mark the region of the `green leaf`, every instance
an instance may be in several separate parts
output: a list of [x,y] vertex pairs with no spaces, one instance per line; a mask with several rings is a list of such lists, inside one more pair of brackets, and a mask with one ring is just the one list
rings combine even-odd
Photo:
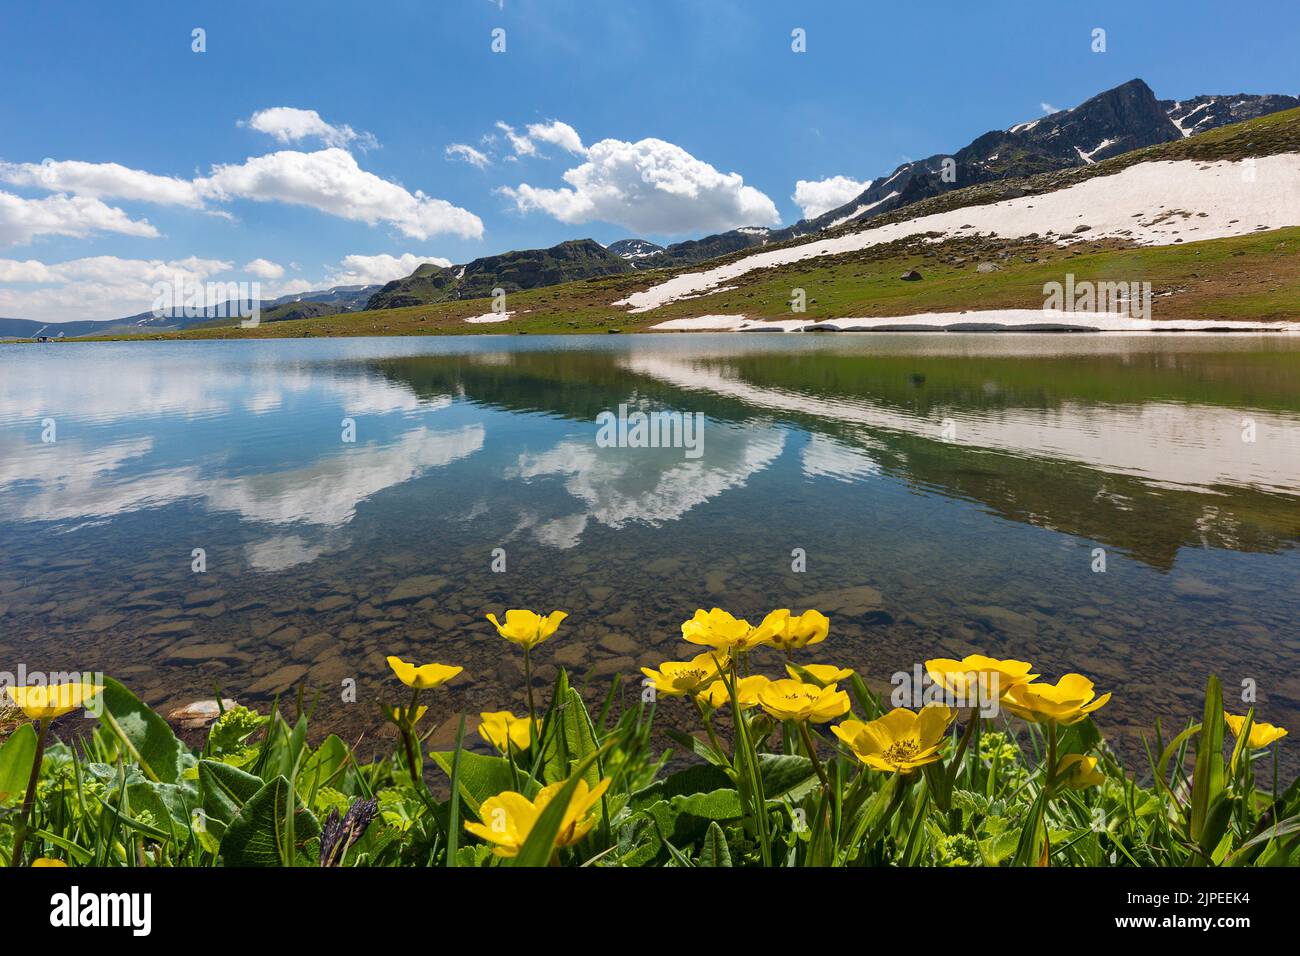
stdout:
[[597,754],[592,754],[573,774],[547,804],[538,817],[517,856],[513,859],[512,865],[522,867],[542,867],[548,865],[554,849],[557,836],[579,782],[583,781],[589,769],[595,765]]
[[136,762],[146,777],[156,782],[177,783],[189,759],[188,751],[172,732],[166,721],[117,681],[105,677],[102,698],[101,721],[107,725],[120,742],[132,761]]
[[[463,750],[460,755],[457,776],[460,798],[477,816],[481,802],[506,790],[514,790],[516,786],[515,778],[508,760],[503,757],[491,757]],[[433,752],[428,755],[450,776],[453,768],[454,752]],[[532,793],[523,794],[531,798]]]
[[201,760],[198,766],[201,806],[207,820],[219,822],[222,831],[238,814],[242,808],[265,785],[260,778],[223,762],[211,760]]
[[458,780],[463,747],[465,724],[465,717],[462,713],[459,719],[450,775],[451,795],[449,799],[448,818],[445,832],[446,838],[445,860],[448,867],[455,867],[457,863],[458,843],[460,823],[459,804],[459,787]]
[[[553,718],[542,741],[547,757],[543,772],[547,784],[567,779],[575,766],[583,763],[596,754],[598,747],[592,722],[579,693],[573,688],[565,685],[553,710]],[[600,781],[600,771],[596,762],[591,762],[584,778],[588,786],[594,788]]]
[[286,777],[280,776],[264,785],[243,807],[229,825],[221,842],[221,856],[224,865],[238,867],[275,867],[284,865],[287,859],[297,866],[315,866],[320,828],[318,821],[294,794],[293,819],[294,845],[291,853],[285,843],[290,785]]
[[344,774],[344,769],[349,765],[351,758],[348,748],[344,741],[335,734],[330,734],[315,751],[306,758],[298,775],[298,787],[306,793],[314,795],[315,790],[321,787],[330,787],[341,790],[340,781]]
[[0,748],[0,804],[11,802],[21,802],[30,778],[37,745],[37,735],[32,723],[25,723],[12,733]]
[[1197,750],[1190,806],[1189,835],[1194,842],[1201,844],[1211,806],[1223,791],[1225,778],[1225,767],[1222,751],[1225,726],[1223,716],[1222,689],[1218,678],[1212,674],[1207,683],[1205,704],[1201,732],[1197,740]]
[[714,820],[710,825],[706,833],[698,864],[701,867],[731,867],[732,863],[728,845],[723,832],[718,823]]
[[719,768],[708,764],[697,764],[663,778],[631,795],[628,805],[629,810],[639,810],[661,800],[698,793],[706,793],[730,787],[732,782],[729,776]]
[[800,755],[760,754],[757,759],[764,793],[768,801],[799,800],[819,784],[814,766],[809,758]]

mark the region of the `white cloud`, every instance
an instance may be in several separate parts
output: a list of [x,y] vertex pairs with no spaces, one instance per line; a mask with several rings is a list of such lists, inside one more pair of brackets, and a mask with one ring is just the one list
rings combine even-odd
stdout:
[[263,258],[258,258],[244,264],[244,271],[260,279],[274,280],[282,277],[285,271],[283,266]]
[[871,181],[860,182],[846,176],[838,175],[818,181],[797,180],[795,191],[791,198],[801,208],[803,217],[809,219],[817,217],[854,199],[870,186]]
[[404,235],[423,240],[437,234],[450,233],[468,238],[481,238],[483,222],[473,213],[418,191],[411,193],[401,186],[361,169],[352,155],[344,149],[333,147],[313,152],[283,151],[247,159],[243,164],[214,166],[210,177],[196,181],[203,194],[222,201],[237,198],[307,206],[341,218],[373,224],[383,221],[395,226]]
[[47,159],[40,163],[0,163],[0,178],[14,185],[43,189],[50,192],[69,193],[94,198],[114,198],[197,208],[202,205],[202,200],[192,182],[174,177],[162,176],[126,167],[116,163],[92,163],[80,161]]
[[481,169],[489,165],[491,161],[488,156],[481,151],[469,145],[457,143],[446,147],[445,154],[448,159],[464,161]]
[[0,286],[0,314],[53,322],[121,317],[149,310],[155,297],[154,283],[200,283],[235,268],[232,262],[194,257],[168,261],[157,259],[126,259],[113,256],[96,256],[48,264],[33,260],[0,259],[0,281],[11,285]]
[[258,131],[270,135],[283,144],[295,143],[307,138],[316,138],[329,146],[344,147],[354,142],[363,149],[378,146],[376,139],[370,133],[359,133],[347,125],[334,125],[325,121],[317,111],[288,107],[274,107],[255,112],[249,120],[240,123]]
[[[205,201],[222,202],[237,199],[280,202],[311,207],[342,218],[374,224],[386,221],[411,238],[426,239],[441,232],[480,239],[484,225],[476,215],[451,203],[415,192],[361,169],[348,150],[335,146],[312,152],[286,150],[247,159],[242,164],[214,165],[209,176],[190,181],[158,175],[116,164],[47,160],[39,164],[0,163],[0,181],[59,193],[42,199],[28,199],[0,191],[0,244],[20,244],[42,235],[87,236],[97,232],[113,232],[153,238],[160,234],[147,220],[133,220],[122,210],[102,203],[101,198],[115,198],[202,209]],[[231,218],[224,210],[211,213]],[[290,110],[291,115],[312,112]],[[280,138],[301,138],[290,133]]]
[[153,238],[159,235],[157,229],[146,220],[133,220],[120,208],[109,206],[96,198],[58,194],[40,199],[27,199],[0,190],[0,245],[18,245],[27,243],[38,236],[57,235],[83,238],[98,232],[111,232],[131,236]]
[[518,134],[512,126],[502,121],[498,121],[495,126],[501,130],[508,140],[517,155],[522,156],[532,156],[536,154],[536,146],[527,135]]
[[721,231],[745,225],[777,225],[781,220],[774,204],[763,192],[745,185],[739,173],[722,173],[674,144],[650,137],[634,143],[608,139],[596,143],[588,149],[586,162],[565,172],[563,178],[572,188],[546,189],[524,184],[503,190],[522,212],[541,210],[567,224],[601,221],[617,224],[639,233],[676,234],[699,231]]
[[1045,101],[1040,102],[1040,107],[1044,113],[1049,115],[1060,111],[1059,108]]
[[444,258],[406,253],[398,257],[386,254],[372,255],[349,255],[343,258],[339,265],[326,281],[326,285],[366,285],[381,284],[410,275],[421,264],[429,263],[444,267],[451,265],[450,261]]
[[548,143],[559,146],[571,154],[580,155],[586,155],[586,149],[583,145],[580,136],[572,126],[561,121],[555,120],[546,123],[529,124],[527,130],[530,140]]
[[293,278],[281,282],[287,270],[279,264],[264,258],[253,259],[236,272],[234,262],[194,257],[169,261],[160,259],[126,259],[113,256],[90,257],[55,263],[0,258],[0,315],[57,323],[62,321],[118,318],[150,311],[156,298],[155,283],[219,283],[208,297],[214,303],[228,298],[226,282],[247,281],[250,275],[260,284],[256,294],[265,300],[343,285],[376,285],[409,275],[423,263],[449,267],[450,261],[442,257],[407,253],[399,255],[346,255],[322,278]]

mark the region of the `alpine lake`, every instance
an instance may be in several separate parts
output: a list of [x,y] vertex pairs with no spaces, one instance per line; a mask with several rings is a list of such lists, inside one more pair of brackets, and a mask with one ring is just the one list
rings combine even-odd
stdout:
[[[357,742],[389,735],[376,703],[404,701],[385,657],[464,665],[463,675],[423,700],[442,723],[431,744],[450,743],[458,714],[491,710],[524,710],[521,657],[483,616],[516,607],[571,615],[534,657],[539,688],[564,667],[597,708],[618,673],[625,703],[641,695],[639,667],[694,655],[679,627],[698,608],[721,607],[756,622],[771,608],[819,609],[831,617],[830,638],[795,659],[852,667],[878,691],[930,658],[982,653],[1031,661],[1047,680],[1077,670],[1115,697],[1095,718],[1132,767],[1146,766],[1141,742],[1161,720],[1167,740],[1198,712],[1209,673],[1220,676],[1229,698],[1253,692],[1259,720],[1297,729],[1300,712],[1300,338],[1281,335],[836,334],[497,336],[275,341],[0,345],[0,669],[48,672],[101,671],[124,682],[161,713],[219,693],[249,705],[291,707],[301,686],[314,726]],[[643,447],[602,440],[601,417],[624,412],[681,412],[691,446]],[[686,703],[660,701],[663,710],[693,723]]]

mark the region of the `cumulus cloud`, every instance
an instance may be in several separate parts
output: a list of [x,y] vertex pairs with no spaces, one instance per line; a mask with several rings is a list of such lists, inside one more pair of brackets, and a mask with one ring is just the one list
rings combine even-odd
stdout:
[[108,205],[96,198],[58,194],[39,199],[28,199],[0,190],[0,245],[18,245],[25,244],[40,236],[55,235],[83,238],[96,233],[107,232],[139,237],[153,238],[159,235],[157,229],[145,219],[134,220],[122,209]]
[[545,123],[530,124],[527,128],[529,140],[543,142],[558,146],[570,153],[576,155],[586,155],[586,150],[579,135],[573,127],[561,121],[555,120]]
[[285,271],[283,266],[264,258],[258,258],[244,264],[244,271],[260,279],[273,280],[281,278]]
[[677,146],[651,137],[632,143],[606,138],[587,149],[586,162],[563,173],[570,188],[539,188],[526,184],[503,190],[521,212],[540,210],[567,224],[601,221],[621,225],[636,232],[668,235],[699,231],[722,231],[746,225],[775,225],[781,221],[774,203],[762,192],[745,184],[740,173],[723,173]]
[[464,161],[481,169],[489,165],[491,161],[485,153],[467,144],[456,143],[446,147],[445,154],[448,159]]
[[193,183],[184,179],[158,175],[112,163],[92,163],[80,161],[47,159],[40,163],[0,163],[0,179],[17,186],[43,189],[50,192],[69,193],[92,198],[113,198],[196,208],[202,205],[202,200]]
[[871,181],[860,182],[846,176],[838,175],[817,181],[797,180],[795,191],[791,198],[801,209],[804,218],[810,219],[819,216],[852,200],[870,186]]
[[506,137],[517,156],[532,156],[537,154],[536,146],[526,134],[519,134],[511,125],[499,120],[495,125]]
[[399,256],[385,254],[373,255],[361,255],[357,254],[345,256],[326,281],[328,285],[366,285],[381,284],[410,275],[420,265],[429,263],[442,267],[451,265],[450,261],[444,258],[405,253]]
[[[246,159],[243,163],[213,166],[208,176],[189,180],[159,175],[113,163],[46,160],[40,163],[0,163],[0,181],[57,194],[41,199],[29,199],[0,191],[0,244],[21,244],[41,235],[84,237],[100,231],[155,238],[159,232],[146,220],[133,220],[121,209],[103,203],[104,197],[202,209],[208,204],[244,199],[308,206],[331,215],[368,224],[389,223],[405,235],[422,240],[443,232],[480,239],[484,227],[478,216],[448,202],[402,186],[361,169],[350,152],[336,145],[312,152],[286,150]],[[282,139],[304,139],[309,123],[283,128]],[[205,210],[228,218],[225,211]],[[484,155],[466,147],[486,162]],[[276,127],[263,121],[268,131]],[[288,110],[294,114],[315,112]]]
[[359,133],[347,125],[334,125],[325,121],[316,110],[308,110],[291,107],[274,107],[255,112],[249,120],[240,123],[258,131],[270,135],[283,144],[296,143],[305,139],[315,138],[329,146],[344,147],[353,143],[364,149],[378,146],[376,139],[370,133]]
[[257,281],[256,296],[264,300],[345,285],[376,285],[407,276],[425,262],[444,267],[452,264],[445,258],[408,252],[403,254],[347,255],[318,278],[285,278],[286,268],[266,258],[255,258],[236,270],[234,262],[193,256],[182,259],[129,259],[112,256],[96,256],[49,264],[35,259],[0,259],[0,314],[49,322],[118,318],[151,310],[157,294],[155,283],[185,283],[188,296],[191,283],[201,285],[214,280],[211,292],[205,288],[203,298],[211,304],[231,298],[227,282]]
[[96,256],[48,264],[35,260],[0,259],[0,299],[0,314],[52,322],[120,317],[149,310],[155,297],[154,283],[201,283],[233,269],[235,264],[228,261],[195,257],[174,260],[150,259],[127,259],[114,256]]
[[437,234],[449,233],[468,238],[481,238],[484,224],[475,214],[419,191],[412,193],[400,186],[361,169],[352,155],[344,149],[333,147],[313,152],[283,151],[251,158],[242,163],[216,166],[209,177],[195,181],[204,195],[220,200],[239,198],[257,201],[274,201],[310,207],[338,217],[372,224],[387,222],[407,236],[423,240]]

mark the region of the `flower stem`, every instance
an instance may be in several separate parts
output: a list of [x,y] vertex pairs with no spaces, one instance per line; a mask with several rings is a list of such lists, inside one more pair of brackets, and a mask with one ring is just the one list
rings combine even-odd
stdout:
[[46,743],[47,733],[50,721],[47,717],[38,721],[38,742],[16,832],[13,850],[10,863],[11,867],[22,866],[22,852],[33,809],[34,801]]
[[802,740],[817,774],[826,793],[830,793],[830,784],[828,778],[816,752],[816,748],[809,732],[806,721],[800,720],[797,723]]
[[530,719],[535,723],[536,719],[536,711],[534,698],[531,663],[531,649],[525,645],[524,652],[524,668]]
[[717,736],[708,713],[703,703],[698,696],[694,696],[693,699],[712,745],[714,749],[723,760],[727,760],[727,755],[720,742]]
[[420,782],[415,760],[415,750],[413,742],[413,730],[415,715],[417,711],[418,690],[413,690],[411,703],[404,718],[401,730],[404,747],[408,763],[408,768],[412,783],[418,786]]

